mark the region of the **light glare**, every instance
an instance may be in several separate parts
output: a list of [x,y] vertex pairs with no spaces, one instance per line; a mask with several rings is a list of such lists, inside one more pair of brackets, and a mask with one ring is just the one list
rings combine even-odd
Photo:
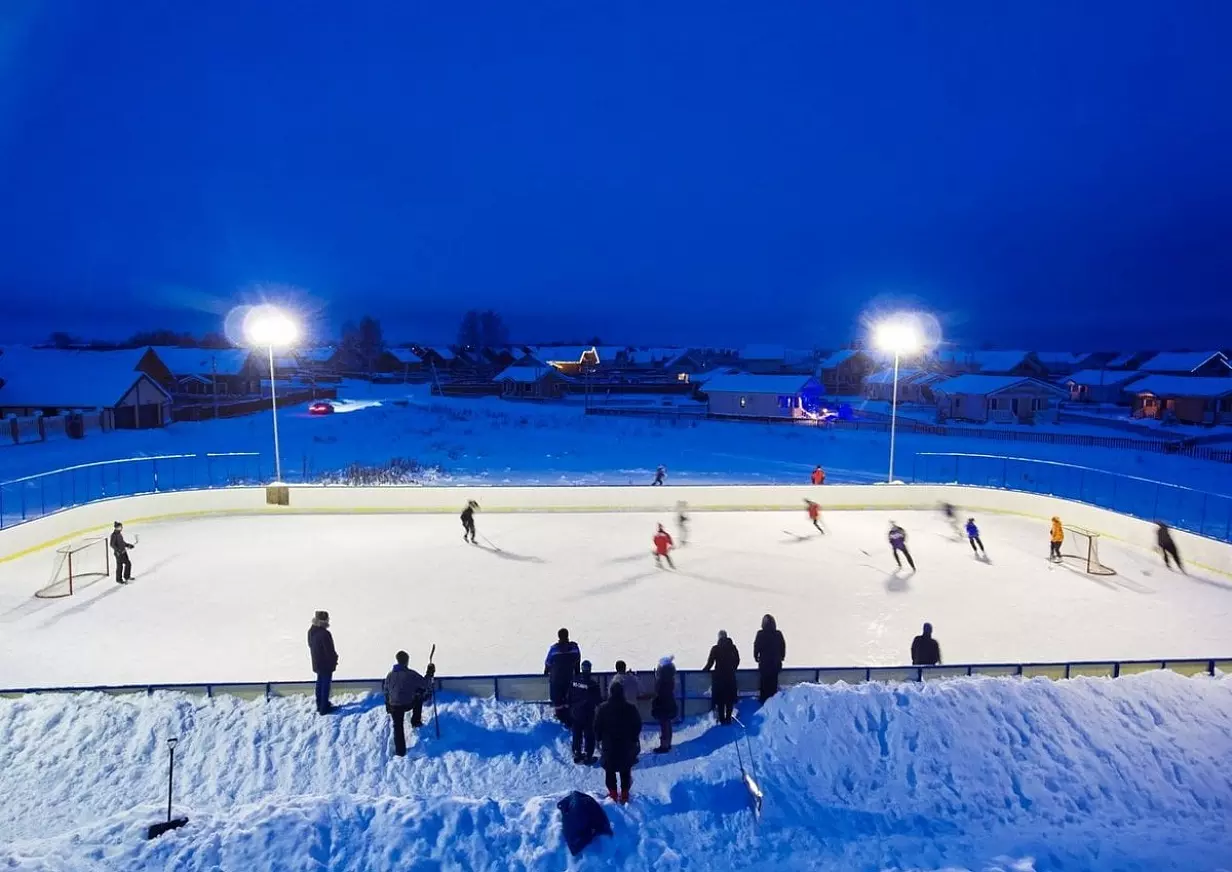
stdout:
[[876,327],[874,333],[874,341],[877,347],[881,350],[902,355],[910,354],[919,350],[921,346],[921,340],[915,325],[904,319],[895,319],[880,323]]
[[244,332],[248,342],[255,345],[285,348],[293,345],[299,335],[298,326],[287,314],[272,306],[260,306],[251,310],[246,317],[244,323]]

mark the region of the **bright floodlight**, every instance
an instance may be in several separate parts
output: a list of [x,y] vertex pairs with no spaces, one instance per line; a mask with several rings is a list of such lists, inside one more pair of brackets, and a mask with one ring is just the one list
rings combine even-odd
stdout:
[[286,347],[292,345],[298,337],[299,332],[296,323],[286,314],[273,306],[261,306],[253,309],[244,320],[244,332],[249,342],[254,345],[276,347]]
[[915,325],[906,320],[896,320],[884,321],[875,327],[874,340],[877,347],[884,351],[905,355],[916,351],[920,348],[921,340]]

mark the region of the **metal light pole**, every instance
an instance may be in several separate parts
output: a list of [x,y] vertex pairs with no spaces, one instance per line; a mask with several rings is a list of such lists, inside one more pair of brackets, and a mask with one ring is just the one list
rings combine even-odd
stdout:
[[892,395],[891,424],[890,437],[889,466],[887,483],[894,483],[894,468],[896,433],[897,399],[900,354],[897,348],[894,353],[894,369]]
[[276,477],[276,482],[282,482],[279,438],[276,393],[276,386],[274,356],[274,347],[271,343],[268,347],[269,357],[269,366],[271,386],[271,403],[273,422],[274,454]]

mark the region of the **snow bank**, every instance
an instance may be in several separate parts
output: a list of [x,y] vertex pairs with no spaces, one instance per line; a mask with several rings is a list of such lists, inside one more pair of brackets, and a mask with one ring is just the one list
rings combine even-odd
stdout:
[[[102,695],[0,699],[0,840],[0,868],[26,870],[295,869],[919,869],[1216,870],[1232,856],[1232,686],[1227,679],[1189,679],[1164,673],[1115,680],[1081,679],[1068,682],[968,679],[938,684],[801,687],[786,691],[749,719],[757,770],[768,800],[760,827],[745,807],[731,730],[696,721],[680,729],[671,755],[648,755],[635,771],[634,804],[608,808],[616,833],[573,861],[563,846],[554,801],[572,788],[601,790],[601,773],[573,766],[564,734],[534,706],[471,700],[448,701],[441,709],[442,739],[419,732],[406,759],[391,758],[387,719],[376,699],[355,699],[335,717],[317,718],[306,699],[200,701],[174,694],[119,699]],[[158,819],[165,783],[164,737],[182,736],[177,758],[177,808],[191,817],[189,826],[152,844],[142,841],[143,826]]]

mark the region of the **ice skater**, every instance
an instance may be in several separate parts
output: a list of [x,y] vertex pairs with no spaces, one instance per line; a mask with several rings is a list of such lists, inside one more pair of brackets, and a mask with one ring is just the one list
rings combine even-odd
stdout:
[[656,565],[661,568],[663,559],[667,561],[668,568],[676,569],[669,553],[673,546],[673,539],[665,530],[662,524],[660,524],[653,539],[654,549],[654,554]]
[[902,564],[900,556],[906,559],[912,571],[916,571],[916,567],[906,544],[907,536],[905,530],[891,520],[888,538],[897,567],[901,570]]
[[1061,549],[1064,539],[1064,531],[1062,523],[1059,517],[1055,516],[1051,517],[1050,540],[1050,561],[1059,563],[1062,560]]
[[1177,547],[1167,524],[1163,522],[1157,522],[1157,543],[1162,553],[1166,568],[1171,569],[1171,561],[1175,561],[1176,567],[1182,574],[1186,574]]
[[958,521],[955,507],[951,504],[947,502],[941,502],[939,508],[945,518],[949,524],[956,538],[961,539],[961,532]]
[[116,570],[116,582],[120,584],[126,584],[131,581],[132,573],[131,561],[127,552],[136,547],[136,543],[130,543],[125,540],[123,534],[123,524],[116,520],[109,538],[109,544],[115,558]]
[[659,465],[656,470],[654,479],[651,486],[662,486],[664,483],[666,475],[666,470],[663,465]]
[[806,505],[808,516],[812,524],[823,536],[825,532],[820,523],[820,507],[818,503],[809,499],[804,500]]
[[688,528],[689,518],[687,512],[687,504],[682,501],[677,503],[676,507],[677,515],[677,523],[679,539],[679,545],[682,547],[687,544],[688,538]]
[[476,545],[476,531],[474,519],[475,510],[479,508],[478,502],[470,499],[460,516],[464,531],[463,540]]
[[965,527],[965,531],[973,552],[977,556],[987,556],[980,537],[979,530],[973,518],[969,518],[966,523]]
[[817,464],[811,475],[811,481],[813,485],[824,485],[825,481],[825,472],[821,466]]

